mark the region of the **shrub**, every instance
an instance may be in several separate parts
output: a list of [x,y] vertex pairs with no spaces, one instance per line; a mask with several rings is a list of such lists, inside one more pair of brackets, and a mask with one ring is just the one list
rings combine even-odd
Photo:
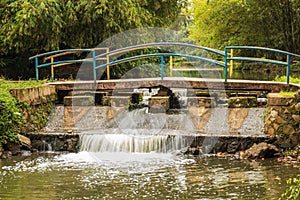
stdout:
[[0,147],[4,144],[8,142],[17,142],[19,141],[17,135],[20,131],[21,127],[24,122],[24,119],[21,113],[20,109],[20,105],[18,101],[10,94],[10,89],[15,88],[24,88],[29,87],[40,86],[41,84],[34,81],[28,81],[16,82],[8,81],[2,78],[1,80],[0,78]]

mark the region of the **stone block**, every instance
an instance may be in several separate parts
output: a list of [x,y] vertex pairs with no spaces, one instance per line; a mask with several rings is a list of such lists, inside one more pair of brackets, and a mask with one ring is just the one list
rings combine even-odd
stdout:
[[31,147],[31,141],[28,137],[18,134],[18,137],[21,143],[21,145],[26,147],[29,148]]
[[188,97],[187,102],[187,106],[190,107],[201,107],[210,108],[215,107],[216,104],[215,99],[216,98],[210,97]]
[[268,106],[289,106],[293,101],[294,97],[291,97],[281,96],[280,93],[269,93],[268,96]]
[[230,97],[228,100],[228,107],[233,108],[246,108],[253,107],[257,106],[257,98],[255,97]]
[[149,112],[154,113],[165,113],[168,109],[169,111],[170,105],[170,98],[169,96],[165,97],[161,96],[154,96],[150,98],[149,99]]
[[131,101],[131,97],[129,96],[111,96],[110,99],[110,103],[112,107],[124,107],[128,106],[128,105],[130,102]]
[[64,106],[93,106],[94,104],[94,97],[92,96],[65,96],[64,99]]

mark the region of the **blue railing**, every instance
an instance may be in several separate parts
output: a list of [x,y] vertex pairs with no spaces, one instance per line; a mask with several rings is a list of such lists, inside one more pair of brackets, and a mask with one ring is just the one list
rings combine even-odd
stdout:
[[[225,53],[224,60],[224,77],[226,82],[227,80],[227,71],[228,61],[242,61],[259,62],[268,63],[272,64],[283,65],[287,67],[286,70],[286,82],[288,85],[290,81],[291,61],[291,57],[296,57],[300,58],[300,55],[281,50],[263,47],[251,46],[228,46],[224,48],[224,55]],[[262,50],[268,52],[278,53],[286,56],[286,61],[275,60],[263,58],[247,57],[234,57],[232,53],[233,49],[238,49],[257,50]],[[232,55],[228,56],[229,52],[227,51],[232,50],[230,54]]]
[[[228,78],[228,66],[232,71],[233,65],[233,61],[238,61],[261,62],[287,66],[286,67],[286,83],[289,84],[290,77],[291,57],[295,57],[300,58],[300,55],[280,50],[262,47],[248,46],[226,46],[223,51],[217,50],[210,48],[191,44],[172,42],[162,42],[158,43],[151,43],[132,46],[117,49],[111,51],[107,48],[81,49],[68,49],[49,52],[37,55],[29,58],[30,60],[35,59],[36,79],[38,82],[39,76],[38,72],[40,68],[51,66],[51,79],[54,80],[54,67],[77,63],[87,62],[92,64],[93,68],[93,78],[96,82],[97,69],[107,68],[108,79],[110,78],[109,71],[109,67],[126,62],[128,62],[151,57],[160,57],[160,75],[161,79],[164,79],[165,57],[184,57],[208,62],[223,67],[225,83]],[[132,51],[158,47],[163,47],[166,46],[173,46],[188,47],[203,50],[216,55],[220,57],[221,60],[216,60],[196,55],[172,53],[162,53],[142,54],[112,61],[108,58],[112,56],[118,55]],[[235,57],[233,53],[234,48],[235,49],[262,50],[268,52],[274,52],[286,56],[286,61],[268,59],[264,58],[248,57]],[[79,52],[91,53],[91,58],[83,59],[66,60],[54,61],[54,58],[69,54],[76,53]],[[98,60],[105,60],[106,64],[97,65]],[[105,50],[105,53],[95,55],[100,50]],[[40,63],[44,60],[50,59],[52,62]]]

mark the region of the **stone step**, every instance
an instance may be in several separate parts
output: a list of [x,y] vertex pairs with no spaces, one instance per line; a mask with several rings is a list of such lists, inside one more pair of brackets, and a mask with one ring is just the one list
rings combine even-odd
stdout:
[[64,99],[64,106],[93,106],[95,104],[95,100],[93,96],[65,96]]

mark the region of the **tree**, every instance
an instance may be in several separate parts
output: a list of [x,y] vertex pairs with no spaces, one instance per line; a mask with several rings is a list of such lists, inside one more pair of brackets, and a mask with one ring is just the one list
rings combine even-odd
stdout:
[[265,46],[273,48],[277,48],[297,53],[299,51],[299,40],[300,4],[300,0],[281,0],[275,1],[267,0],[265,1],[255,0],[193,0],[191,12],[194,17],[193,25],[190,28],[191,33],[190,37],[200,44],[216,48],[222,48],[227,45],[248,45]]
[[11,66],[15,67],[21,62],[20,68],[24,69],[27,64],[28,68],[27,58],[31,55],[47,51],[65,48],[89,48],[95,46],[105,39],[115,34],[132,28],[156,26],[168,26],[173,23],[179,14],[182,6],[186,0],[126,0],[122,1],[116,0],[83,0],[81,1],[69,0],[0,0],[0,62],[7,67]]

